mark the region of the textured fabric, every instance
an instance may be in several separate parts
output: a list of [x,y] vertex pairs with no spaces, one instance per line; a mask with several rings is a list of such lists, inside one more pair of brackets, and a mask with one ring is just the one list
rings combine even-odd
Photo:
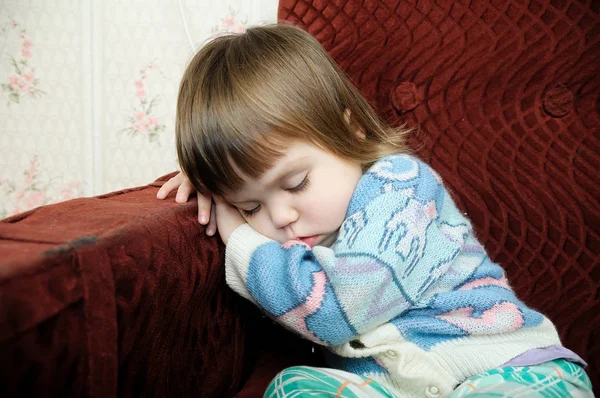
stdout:
[[450,398],[473,397],[483,397],[514,398],[518,397],[537,398],[571,397],[576,398],[593,397],[592,388],[589,378],[583,369],[576,364],[563,360],[555,360],[534,366],[520,367],[504,367],[493,369],[473,377],[461,384],[452,394]]
[[587,364],[582,358],[572,351],[562,346],[552,346],[541,349],[532,349],[512,359],[502,366],[529,366],[557,359],[565,359],[578,364],[585,368]]
[[381,114],[394,124],[405,122],[420,129],[412,136],[411,143],[417,154],[441,174],[456,200],[472,221],[477,235],[493,259],[504,267],[514,289],[524,301],[547,315],[557,325],[563,343],[587,360],[593,385],[600,385],[600,185],[597,172],[600,168],[600,72],[600,9],[597,1],[553,1],[347,0],[280,0],[278,18],[302,25],[319,40]]
[[264,310],[273,319],[313,342],[329,347],[338,357],[331,366],[369,377],[396,389],[406,396],[417,396],[427,385],[436,382],[441,392],[447,394],[460,382],[473,375],[501,365],[527,350],[560,344],[555,328],[543,315],[527,307],[512,292],[501,267],[491,261],[473,234],[470,222],[457,208],[438,175],[426,164],[411,155],[394,155],[378,160],[360,179],[350,201],[345,219],[331,248],[316,246],[312,248],[300,241],[291,241],[283,245],[261,235],[246,224],[236,229],[228,240],[225,263],[227,284]]
[[[451,398],[472,397],[481,397],[514,398],[518,397],[537,398],[553,398],[572,397],[576,398],[593,397],[589,378],[580,366],[563,360],[557,360],[530,367],[508,367],[496,368],[473,377],[461,384],[450,396]],[[369,378],[338,370],[303,366],[285,369],[273,379],[264,394],[265,398],[282,397],[313,396],[355,398],[377,397],[388,398],[397,397],[382,385]],[[440,391],[434,384],[423,390],[422,396],[430,398],[440,397]]]
[[[421,123],[412,143],[415,150],[443,176],[493,259],[502,264],[520,297],[549,316],[558,327],[563,342],[590,363],[588,370],[595,386],[600,385],[599,199],[600,140],[599,135],[600,58],[598,1],[468,1],[279,0],[279,18],[301,23],[322,42],[378,110],[392,122]],[[19,228],[20,218],[36,214],[27,213],[12,218],[9,238],[0,238],[0,387],[0,395],[7,395],[16,388],[28,395],[81,395],[108,396],[114,377],[96,362],[105,360],[111,370],[116,353],[104,341],[113,333],[111,323],[93,330],[85,323],[82,276],[74,258],[51,256],[54,266],[39,255],[63,242],[61,249],[76,250],[81,238],[100,226],[112,236],[110,224],[127,232],[130,217],[152,217],[157,212],[170,212],[159,225],[147,224],[139,228],[151,236],[154,229],[161,231],[173,225],[164,239],[205,239],[194,232],[194,204],[175,209],[176,203],[157,202],[151,190],[122,192],[112,199],[83,199],[59,205],[62,216],[50,209],[37,210],[36,223],[29,228]],[[211,301],[199,322],[210,321],[214,313],[236,325],[212,332],[213,322],[203,323],[210,328],[199,336],[229,342],[221,355],[233,359],[232,347],[254,355],[244,369],[252,373],[238,397],[256,397],[263,392],[272,377],[287,365],[307,363],[312,354],[306,342],[281,333],[246,335],[249,341],[241,345],[240,334],[248,332],[243,317],[252,313],[252,309],[243,312],[237,323],[239,300],[215,289],[198,299],[201,289],[194,291],[198,301]],[[214,350],[207,350],[193,370],[185,358],[163,346],[176,342],[157,337],[157,351],[144,332],[148,317],[130,315],[127,319],[141,324],[125,340],[125,347],[134,346],[118,360],[130,391],[159,395],[180,379],[194,374],[208,385],[239,384],[239,363],[224,361],[225,370],[204,366],[214,360]],[[301,349],[283,356],[278,340],[288,339]],[[90,389],[86,376],[91,373],[105,381],[101,390]],[[222,388],[209,387],[203,395],[227,395]],[[146,314],[153,314],[149,307],[166,308],[162,301],[147,303]],[[108,348],[100,355],[97,346],[88,347],[88,339]],[[143,279],[144,286],[158,283],[158,278]],[[176,319],[181,309],[169,307],[170,314]],[[131,200],[128,205],[112,203],[120,198]],[[210,249],[193,246],[211,258]],[[162,284],[175,285],[170,274]],[[171,366],[155,366],[164,359]],[[174,226],[183,223],[187,227],[180,231]],[[145,337],[139,344],[135,336]]]
[[394,398],[394,394],[383,386],[370,378],[335,369],[300,366],[288,368],[281,372],[272,380],[264,394],[264,398],[277,398],[310,396],[356,398],[380,397]]
[[163,201],[156,200],[157,188],[162,182],[92,198],[78,199],[38,209],[0,221],[0,396],[138,397],[143,396],[227,396],[238,390],[244,376],[245,342],[249,307],[226,287],[224,281],[223,248],[216,238],[207,238],[196,220],[196,202],[179,205],[171,197]]

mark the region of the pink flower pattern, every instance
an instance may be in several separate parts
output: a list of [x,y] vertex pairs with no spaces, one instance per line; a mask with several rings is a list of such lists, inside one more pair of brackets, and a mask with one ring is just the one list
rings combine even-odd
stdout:
[[211,31],[213,38],[225,34],[229,33],[233,33],[240,34],[245,32],[247,28],[247,20],[241,21],[235,17],[239,13],[230,7],[229,14],[223,18],[218,26],[213,27]]
[[[0,84],[1,89],[6,92],[8,96],[9,102],[19,103],[23,96],[35,97],[45,93],[38,88],[40,80],[35,77],[34,70],[29,63],[32,56],[32,50],[33,44],[31,40],[27,38],[25,29],[20,29],[18,35],[21,42],[21,46],[20,59],[14,56],[9,54],[14,73],[8,77],[7,82]],[[19,25],[16,21],[12,20],[0,31],[3,33],[18,29]]]
[[160,123],[159,119],[152,114],[152,110],[160,98],[156,95],[150,100],[147,99],[145,82],[153,70],[155,70],[155,66],[151,63],[140,71],[139,79],[135,80],[133,85],[135,89],[135,97],[139,100],[134,107],[132,114],[129,118],[129,126],[122,130],[133,136],[143,134],[148,137],[149,142],[153,142],[158,143],[159,134],[165,130],[166,126]]
[[39,170],[39,157],[35,156],[31,159],[29,168],[23,172],[23,180],[20,184],[14,181],[4,180],[0,180],[0,189],[3,189],[5,195],[12,199],[9,209],[0,207],[0,219],[5,217],[23,212],[37,207],[70,199],[81,196],[82,192],[81,182],[73,180],[58,190],[58,195],[49,195],[49,192],[54,188],[51,180],[46,182],[42,181]]

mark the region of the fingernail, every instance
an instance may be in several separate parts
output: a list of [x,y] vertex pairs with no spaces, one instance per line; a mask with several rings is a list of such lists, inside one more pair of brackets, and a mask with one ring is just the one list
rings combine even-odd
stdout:
[[199,220],[201,224],[206,224],[207,220],[207,217],[205,215],[201,215],[203,216],[200,216]]
[[214,230],[212,229],[208,229],[207,231],[207,235],[210,236],[212,236],[214,234]]

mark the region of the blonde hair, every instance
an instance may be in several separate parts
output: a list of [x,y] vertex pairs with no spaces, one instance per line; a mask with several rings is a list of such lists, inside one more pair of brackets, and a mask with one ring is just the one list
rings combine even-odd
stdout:
[[238,190],[243,182],[240,172],[251,178],[260,178],[275,162],[291,141],[301,139],[343,158],[358,161],[365,168],[385,155],[406,151],[404,140],[405,130],[391,128],[380,119],[365,99],[332,60],[317,40],[301,29],[289,24],[278,24],[249,28],[244,34],[232,34],[216,38],[201,48],[191,61],[184,74],[179,89],[176,123],[176,142],[178,158],[182,170],[199,192],[220,195]]

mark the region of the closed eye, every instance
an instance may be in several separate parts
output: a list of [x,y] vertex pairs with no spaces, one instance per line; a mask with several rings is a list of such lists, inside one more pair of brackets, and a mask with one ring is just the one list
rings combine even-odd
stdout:
[[309,182],[308,173],[303,180],[303,181],[295,187],[287,189],[285,190],[292,193],[297,193],[306,190],[308,187]]
[[239,209],[242,214],[246,217],[251,217],[257,213],[260,209],[261,207],[262,206],[258,205],[254,208],[249,210]]

